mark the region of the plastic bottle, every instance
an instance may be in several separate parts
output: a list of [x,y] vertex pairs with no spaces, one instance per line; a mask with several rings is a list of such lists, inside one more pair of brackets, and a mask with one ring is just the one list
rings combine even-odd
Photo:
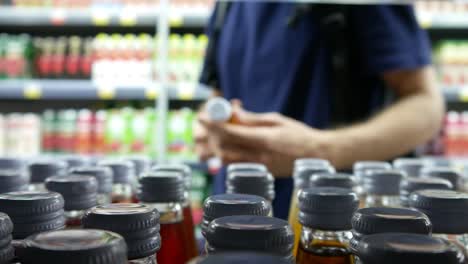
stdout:
[[319,173],[311,176],[309,186],[312,187],[333,187],[347,189],[355,191],[358,185],[357,178],[350,174],[342,173]]
[[[401,208],[375,207],[363,208],[356,211],[351,219],[352,231],[353,236],[351,240],[350,247],[353,253],[356,254],[359,242],[364,236],[382,233],[409,233],[426,235],[430,236],[432,231],[432,225],[428,217],[424,214],[416,210]],[[355,263],[360,264],[361,263],[360,259],[356,256]]]
[[205,256],[188,263],[191,264],[236,264],[240,263],[247,264],[256,264],[260,263],[277,264],[293,264],[293,262],[280,257],[279,256],[264,254],[248,252],[243,253],[227,253],[212,255]]
[[161,238],[159,232],[160,228],[159,221],[160,215],[156,209],[146,205],[138,204],[110,204],[95,207],[87,211],[82,220],[84,228],[108,230],[116,233],[120,235],[126,240],[127,247],[128,264],[156,264],[156,254],[161,245]]
[[401,205],[405,207],[409,207],[409,196],[414,192],[420,190],[432,189],[447,190],[452,190],[453,186],[448,180],[437,178],[423,177],[425,178],[407,178],[402,181],[400,185],[400,199]]
[[117,234],[108,231],[88,229],[77,229],[73,230],[67,230],[51,231],[38,234],[28,237],[27,247],[21,248],[18,252],[22,264],[35,264],[39,263],[56,264],[62,263],[73,264],[127,264],[127,251],[124,239]]
[[376,170],[388,170],[392,169],[392,165],[390,163],[382,161],[357,161],[353,166],[353,173],[355,177],[356,177],[358,182],[358,186],[356,189],[356,193],[357,193],[360,200],[360,208],[363,208],[365,205],[366,195],[365,191],[362,186],[362,179],[364,175],[371,171]]
[[65,201],[64,210],[65,208],[66,224],[67,228],[79,228],[81,225],[81,219],[84,213],[84,211],[97,205],[97,182],[95,178],[91,176],[75,175],[69,175],[67,176],[55,176],[47,178],[45,184],[47,189],[61,194]]
[[362,185],[364,190],[366,194],[365,207],[397,207],[401,206],[400,199],[400,184],[402,180],[405,176],[403,172],[394,170],[378,170],[374,171],[371,171],[363,175],[362,181]]
[[234,193],[258,195],[266,199],[271,205],[275,197],[274,180],[273,176],[269,172],[251,171],[253,172],[243,171],[234,171],[229,174],[226,181],[226,186],[227,188],[226,193],[230,194]]
[[427,167],[430,166],[430,161],[424,159],[414,158],[399,158],[401,159],[396,159],[393,163],[393,165],[394,169],[404,171],[408,176],[409,177],[418,177],[420,176],[420,172],[423,167]]
[[464,253],[467,254],[468,246],[468,226],[466,221],[466,217],[468,210],[468,194],[449,190],[421,190],[412,193],[409,200],[410,206],[419,210],[427,215],[433,224],[433,230],[434,236],[441,237],[459,245],[464,249]]
[[162,246],[157,256],[157,262],[160,264],[184,264],[189,260],[187,254],[188,250],[184,238],[186,237],[185,232],[183,218],[184,220],[182,205],[185,199],[184,195],[185,191],[184,181],[184,177],[181,173],[175,172],[170,172],[158,171],[156,172],[149,172],[143,175],[140,179],[140,188],[138,194],[138,198],[141,203],[155,207],[160,212],[160,223],[161,227],[160,232],[162,240],[161,242]]
[[206,111],[211,120],[215,121],[216,122],[228,122],[231,120],[233,111],[230,102],[225,99],[221,97],[216,97],[209,100],[208,100],[205,106]]
[[271,212],[271,206],[265,198],[259,196],[246,194],[222,194],[208,197],[203,204],[203,220],[201,226],[202,235],[205,236],[207,230],[210,223],[215,219],[226,216],[239,215],[250,215],[269,216]]
[[460,173],[457,171],[448,167],[425,167],[421,169],[420,174],[421,177],[432,177],[444,179],[450,181],[454,189],[458,191],[462,191],[463,187],[462,177]]
[[28,189],[28,187],[29,179],[24,171],[12,170],[4,169],[0,169],[0,194],[5,193],[19,191],[24,191]]
[[136,177],[133,163],[129,161],[109,160],[98,162],[98,166],[108,167],[112,170],[113,174],[112,200],[113,203],[129,203],[133,202],[133,188],[132,183]]
[[12,238],[13,224],[9,216],[5,214],[0,212],[0,263],[9,263],[13,260],[14,256],[14,249],[11,242],[12,242]]
[[103,205],[111,203],[112,193],[113,177],[113,173],[111,169],[107,167],[89,166],[85,167],[75,167],[69,170],[69,174],[91,176],[95,178],[98,184],[97,205]]
[[215,219],[210,223],[205,235],[207,242],[207,253],[211,255],[228,251],[250,251],[274,254],[282,257],[287,260],[293,260],[292,252],[294,240],[294,235],[291,228],[287,222],[277,218],[261,216],[241,215],[243,216],[228,216]]
[[67,165],[64,161],[48,160],[44,160],[40,161],[35,161],[29,164],[28,167],[30,178],[30,183],[29,190],[34,191],[46,191],[44,184],[45,179],[52,176],[62,176],[66,174],[67,169]]
[[311,263],[324,264],[332,263],[341,264],[353,264],[353,257],[349,248],[349,241],[351,237],[351,226],[350,221],[353,214],[358,207],[359,203],[358,197],[353,191],[341,188],[325,187],[320,187],[316,188],[307,188],[302,190],[299,194],[299,221],[303,225],[301,233],[300,245],[296,254],[296,264],[307,264]]
[[363,264],[413,264],[417,263],[432,264],[460,264],[464,263],[465,259],[462,253],[457,247],[443,239],[431,237],[426,235],[399,233],[384,233],[366,236],[359,243],[357,251],[360,258]]

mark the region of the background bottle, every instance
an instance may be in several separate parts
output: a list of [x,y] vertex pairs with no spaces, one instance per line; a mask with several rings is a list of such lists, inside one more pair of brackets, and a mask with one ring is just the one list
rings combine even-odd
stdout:
[[406,173],[408,177],[419,177],[421,169],[424,167],[429,167],[431,163],[427,160],[416,158],[399,158],[394,161],[393,164],[394,169],[399,170],[400,170]]
[[376,170],[388,170],[392,169],[392,165],[390,163],[382,161],[357,161],[353,166],[353,173],[356,178],[357,178],[358,184],[356,191],[360,200],[360,208],[366,207],[365,206],[366,195],[365,191],[362,186],[362,179],[364,175],[371,171]]
[[53,176],[62,176],[66,174],[67,170],[67,165],[64,161],[48,160],[42,160],[40,161],[34,161],[28,165],[28,168],[30,176],[30,185],[29,189],[32,191],[45,191],[46,189],[44,183],[47,178]]
[[268,172],[254,171],[250,172],[246,171],[235,171],[230,173],[227,177],[226,184],[226,193],[230,194],[234,193],[258,195],[266,199],[271,205],[275,197],[274,180],[273,176]]
[[85,167],[75,167],[69,170],[69,174],[80,175],[91,176],[95,178],[97,182],[98,186],[97,203],[99,205],[103,205],[111,203],[112,193],[113,178],[113,174],[111,169],[107,167],[89,166]]
[[221,97],[216,97],[209,100],[208,100],[205,106],[206,112],[207,112],[210,119],[216,122],[230,122],[232,118],[233,110],[231,105],[230,102],[225,99]]
[[365,207],[397,207],[401,206],[400,201],[400,184],[405,175],[401,171],[391,170],[375,170],[367,172],[362,178],[362,185],[364,190],[366,194]]
[[136,178],[133,163],[129,161],[113,160],[106,160],[98,162],[98,166],[108,167],[112,170],[113,174],[112,200],[113,203],[131,203],[133,200],[133,193],[132,182]]
[[450,181],[452,185],[454,190],[461,191],[462,191],[463,187],[463,179],[460,173],[457,171],[451,168],[447,167],[425,167],[420,170],[420,177],[432,177],[444,179]]
[[420,190],[432,189],[439,190],[453,190],[453,185],[447,180],[439,178],[428,177],[420,178],[412,178],[407,178],[403,179],[400,185],[400,199],[401,205],[405,207],[409,207],[409,196],[414,192]]
[[240,263],[247,264],[256,264],[260,263],[277,264],[292,264],[292,262],[278,256],[265,254],[255,253],[249,252],[251,253],[226,253],[206,256],[189,263],[190,264],[236,264]]
[[20,191],[24,191],[28,189],[29,179],[26,174],[25,171],[11,170],[5,169],[0,169],[0,194],[4,193]]
[[355,191],[358,185],[357,178],[350,174],[344,173],[319,173],[311,176],[309,184],[310,187],[331,187],[347,189]]
[[13,224],[11,220],[8,215],[5,214],[0,212],[0,263],[9,263],[13,260],[14,256],[14,249],[12,243],[12,238]]
[[2,157],[4,158],[0,158],[0,168],[3,169],[23,170],[26,170],[27,168],[27,164],[25,160],[24,159],[16,158],[10,158]]

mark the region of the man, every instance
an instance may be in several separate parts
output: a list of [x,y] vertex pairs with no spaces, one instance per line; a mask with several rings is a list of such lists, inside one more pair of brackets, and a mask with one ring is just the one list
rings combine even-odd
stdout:
[[[426,35],[417,24],[412,7],[379,5],[346,6],[347,35],[346,46],[351,50],[346,84],[348,91],[359,93],[365,90],[366,100],[361,103],[368,111],[359,121],[353,120],[336,128],[331,121],[334,109],[340,106],[332,95],[332,86],[339,82],[334,74],[331,56],[335,43],[331,43],[321,23],[321,12],[301,12],[297,17],[297,3],[233,2],[226,13],[215,49],[218,92],[228,99],[233,99],[234,110],[237,120],[236,124],[221,124],[212,122],[202,111],[199,116],[200,126],[196,134],[197,152],[202,158],[214,155],[222,158],[224,164],[246,161],[265,163],[277,179],[275,189],[277,194],[274,206],[275,215],[286,219],[292,185],[291,173],[294,159],[302,157],[316,157],[330,160],[337,169],[348,169],[357,160],[388,160],[411,151],[416,146],[428,140],[439,130],[444,111],[444,102],[437,87],[431,62],[429,42]],[[392,104],[383,107],[383,91],[391,91],[396,97]],[[215,192],[224,192],[224,176],[215,177]],[[214,37],[216,10],[207,32]],[[296,18],[293,24],[289,23],[292,16]],[[344,98],[354,101],[360,98]]]

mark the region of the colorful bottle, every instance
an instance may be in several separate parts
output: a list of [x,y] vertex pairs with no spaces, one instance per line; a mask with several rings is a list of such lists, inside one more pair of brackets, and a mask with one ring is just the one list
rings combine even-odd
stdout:
[[271,205],[275,197],[274,180],[273,176],[268,172],[252,171],[254,172],[242,171],[234,171],[229,174],[226,181],[226,186],[227,188],[226,193],[231,194],[231,193],[248,194],[257,195],[262,197],[266,199]]
[[55,176],[47,178],[45,184],[46,188],[50,191],[53,191],[61,194],[65,201],[64,207],[66,219],[66,224],[67,228],[79,228],[81,225],[81,219],[84,213],[84,211],[97,205],[97,182],[95,178],[91,176],[75,175],[68,175],[66,176]]
[[207,101],[205,108],[208,115],[212,121],[219,122],[228,122],[231,120],[233,112],[232,106],[231,106],[230,102],[225,99],[221,97],[215,97]]
[[[353,228],[352,233],[353,235],[351,241],[351,249],[355,255],[356,253],[359,242],[364,236],[382,233],[409,233],[426,235],[430,236],[432,231],[432,225],[428,217],[424,214],[416,210],[401,208],[375,207],[358,209],[352,217],[351,224]],[[360,260],[356,255],[355,259],[356,264],[361,264]]]
[[51,231],[38,234],[28,237],[28,242],[25,247],[19,249],[18,254],[22,264],[51,263],[84,264],[127,264],[127,250],[124,239],[119,235],[108,231],[88,229],[78,229],[74,230],[67,230]]
[[365,207],[365,203],[366,195],[365,191],[362,186],[362,179],[364,175],[371,171],[376,170],[388,170],[392,169],[392,165],[390,163],[381,161],[357,161],[353,166],[353,173],[356,178],[357,178],[358,184],[356,191],[360,200],[360,208],[361,208]]
[[407,177],[418,177],[420,176],[420,172],[423,167],[429,167],[431,163],[427,160],[416,158],[399,158],[394,161],[393,164],[394,169],[403,171],[404,172],[409,176]]
[[12,243],[12,238],[13,224],[9,216],[5,214],[0,212],[0,241],[4,243],[0,243],[0,263],[9,263],[13,260],[14,256],[14,249]]
[[452,185],[454,190],[461,191],[462,191],[463,187],[463,180],[461,174],[457,171],[448,167],[425,167],[421,169],[420,174],[421,177],[432,177],[444,179],[450,181]]
[[146,205],[138,204],[110,204],[106,205],[98,206],[87,211],[82,220],[83,228],[108,230],[116,233],[122,236],[126,240],[127,248],[128,264],[156,264],[156,252],[160,249],[161,243],[159,219],[160,215],[156,209]]
[[271,264],[292,264],[292,262],[285,259],[279,256],[257,253],[246,253],[248,252],[242,253],[225,253],[205,256],[193,261],[188,264],[239,264],[237,263],[250,264],[266,263]]
[[409,196],[414,192],[420,190],[434,189],[437,190],[453,190],[453,185],[447,180],[439,178],[427,177],[421,178],[407,178],[403,180],[400,185],[400,199],[401,205],[405,207],[409,207]]
[[160,223],[161,227],[160,232],[162,240],[161,242],[162,246],[157,256],[157,262],[160,264],[184,264],[189,260],[187,254],[190,250],[185,248],[185,232],[183,219],[184,219],[182,206],[185,196],[184,176],[181,173],[175,172],[156,171],[158,172],[149,172],[143,175],[140,179],[140,188],[138,194],[138,198],[141,203],[155,207],[160,212]]
[[75,167],[69,170],[70,174],[80,175],[91,176],[95,178],[98,184],[97,205],[103,205],[108,204],[112,202],[112,193],[113,177],[113,173],[111,169],[107,167],[89,166],[85,167]]
[[62,176],[66,174],[67,169],[67,165],[64,161],[45,160],[40,161],[35,161],[28,165],[28,167],[30,178],[30,185],[29,189],[32,191],[46,191],[44,184],[45,180],[49,177],[54,176]]
[[0,194],[4,193],[20,191],[24,191],[28,189],[29,180],[26,173],[21,171],[16,170],[0,169]]
[[400,198],[400,184],[405,175],[403,172],[395,170],[375,170],[367,172],[362,178],[362,185],[366,195],[365,203],[365,207],[401,207]]
[[342,264],[354,264],[353,257],[349,248],[349,241],[351,237],[351,218],[353,214],[358,208],[359,202],[357,195],[350,190],[340,188],[326,187],[319,187],[317,188],[307,188],[302,190],[299,194],[299,210],[300,208],[299,220],[303,226],[301,233],[301,240],[296,257],[296,264],[307,264],[311,263],[320,264],[327,264],[331,263]]
[[98,166],[108,167],[112,170],[113,174],[112,200],[113,203],[129,203],[133,202],[133,188],[132,183],[136,177],[133,163],[129,161],[109,160],[98,162]]
[[366,236],[359,243],[357,252],[363,264],[392,264],[396,263],[401,264],[413,264],[417,263],[434,264],[460,264],[465,263],[465,258],[459,248],[443,239],[431,237],[426,235],[399,233],[385,233]]
[[280,256],[286,260],[293,260],[292,250],[294,245],[294,235],[291,227],[286,221],[277,218],[261,216],[243,215],[241,216],[228,216],[215,219],[210,224],[206,232],[206,248],[208,254],[216,254],[228,251],[249,251],[272,254]]

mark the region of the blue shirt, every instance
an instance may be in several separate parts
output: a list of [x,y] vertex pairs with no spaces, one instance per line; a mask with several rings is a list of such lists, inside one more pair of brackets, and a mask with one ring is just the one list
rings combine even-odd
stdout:
[[[239,98],[247,110],[258,112],[279,112],[294,118],[316,128],[327,128],[331,102],[328,88],[331,68],[329,52],[325,43],[317,22],[312,13],[300,17],[295,26],[288,26],[288,20],[295,10],[295,3],[235,2],[231,7],[225,20],[217,49],[217,68],[219,75],[220,90],[227,99]],[[369,103],[369,109],[381,103],[384,84],[381,78],[384,72],[395,70],[419,68],[430,63],[430,46],[427,35],[419,26],[415,18],[413,8],[409,6],[364,5],[350,7],[349,17],[351,34],[350,45],[354,57],[351,68],[353,76],[352,89],[358,89],[364,85],[370,85],[374,90],[373,99]],[[292,179],[277,179],[275,185],[276,195],[274,210],[276,216],[286,219],[292,190]],[[307,73],[311,78],[305,87],[294,87],[297,73],[301,72],[300,65],[304,58],[312,60],[311,66]],[[224,173],[215,178],[214,188],[216,193],[224,193]]]

